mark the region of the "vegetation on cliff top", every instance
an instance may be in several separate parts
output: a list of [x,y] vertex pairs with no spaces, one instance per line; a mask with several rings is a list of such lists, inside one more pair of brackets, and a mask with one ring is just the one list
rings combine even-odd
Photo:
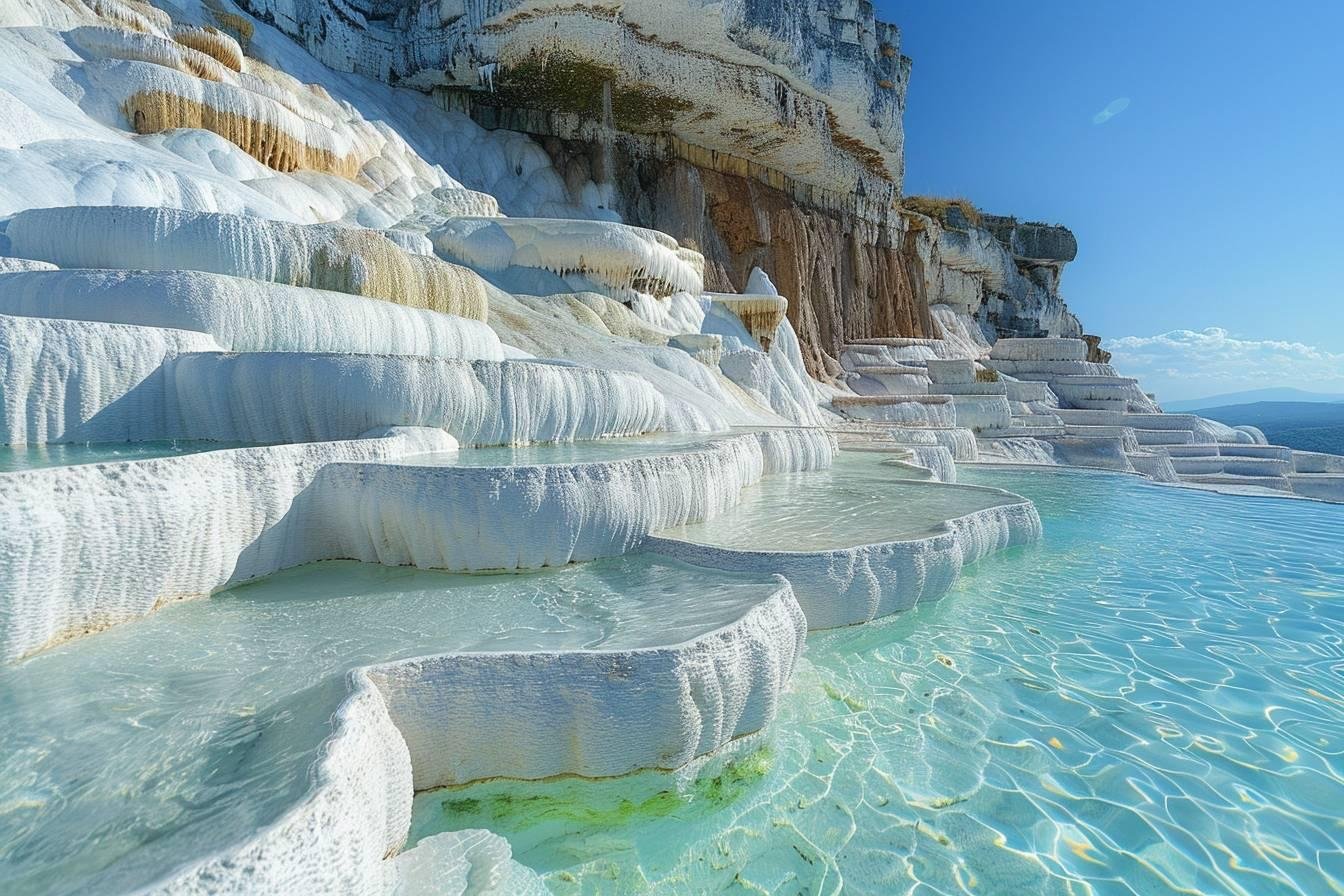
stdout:
[[[968,225],[978,227],[982,224],[981,212],[970,200],[960,197],[947,197],[915,196],[904,196],[900,203],[905,210],[933,218],[946,228],[963,229]],[[953,209],[957,211],[949,218],[949,212]]]

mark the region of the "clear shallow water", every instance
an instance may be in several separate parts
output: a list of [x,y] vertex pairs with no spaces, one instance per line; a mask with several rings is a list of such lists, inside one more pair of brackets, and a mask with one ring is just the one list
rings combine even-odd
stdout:
[[22,446],[0,446],[0,473],[68,465],[139,460],[196,453],[231,448],[248,447],[251,443],[220,442],[195,440],[165,440],[141,442],[62,444]]
[[581,463],[619,460],[685,452],[704,447],[727,434],[711,435],[700,433],[661,433],[634,437],[532,445],[476,448],[466,448],[453,452],[436,452],[402,457],[391,463],[421,466],[458,466],[481,467]]
[[186,860],[206,854],[274,820],[308,790],[308,770],[330,729],[329,719],[346,695],[345,673],[359,665],[448,651],[618,648],[677,643],[733,621],[776,590],[772,580],[713,572],[658,558],[637,556],[521,575],[469,576],[347,562],[322,563],[292,570],[205,600],[175,604],[139,621],[57,647],[0,671],[0,893],[118,893],[146,884]]
[[1019,503],[1019,498],[981,489],[912,479],[908,469],[891,463],[892,454],[866,451],[840,451],[830,469],[816,472],[770,475],[744,490],[741,503],[711,519],[658,532],[659,536],[742,550],[820,551],[921,537],[938,530],[944,521],[1003,504]]
[[1035,499],[1045,523],[1044,541],[975,563],[947,597],[880,624],[817,634],[767,742],[726,767],[718,763],[689,784],[652,772],[603,782],[497,783],[420,794],[414,834],[485,825],[508,836],[518,859],[542,871],[555,893],[708,892],[855,893],[1096,893],[1319,894],[1339,892],[1344,868],[1344,507],[1271,499],[1237,498],[1155,486],[1129,476],[1065,471],[1034,472],[961,468],[961,481],[1001,487]]

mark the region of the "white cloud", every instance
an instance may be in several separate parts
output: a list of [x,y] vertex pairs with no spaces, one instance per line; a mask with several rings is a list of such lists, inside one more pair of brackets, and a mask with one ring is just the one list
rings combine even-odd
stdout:
[[1102,125],[1123,112],[1129,107],[1131,102],[1128,97],[1120,97],[1113,100],[1103,109],[1093,116],[1092,121],[1094,125]]
[[1143,386],[1161,399],[1174,400],[1249,389],[1286,386],[1321,392],[1344,392],[1344,356],[1302,343],[1277,340],[1258,340],[1238,337],[1217,326],[1198,331],[1176,330],[1152,336],[1128,336],[1106,342],[1103,346],[1114,354],[1113,362],[1122,374],[1139,377]]

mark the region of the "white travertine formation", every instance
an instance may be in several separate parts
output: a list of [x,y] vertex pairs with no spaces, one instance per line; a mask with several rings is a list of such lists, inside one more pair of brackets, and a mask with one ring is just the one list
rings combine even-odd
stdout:
[[[217,351],[219,346],[205,333],[114,324],[0,316],[0,370],[5,375],[0,390],[0,444],[15,444],[84,441],[119,441],[164,437],[162,429],[168,410],[163,363],[185,352]],[[158,425],[158,434],[145,436],[146,428]],[[26,275],[0,275],[0,280]]]
[[933,384],[972,384],[976,382],[976,371],[974,362],[966,359],[930,359],[926,363],[929,378]]
[[859,420],[893,424],[899,426],[928,427],[953,427],[957,425],[955,406],[949,396],[837,396],[832,399],[832,405],[844,414]]
[[768,350],[780,325],[784,321],[788,306],[787,299],[776,294],[744,294],[706,293],[711,300],[739,318],[750,335],[764,348]]
[[57,270],[57,266],[46,262],[25,259],[6,257],[0,257],[0,274],[36,271],[52,271]]
[[223,349],[242,352],[329,352],[406,355],[500,361],[504,355],[498,337],[484,322],[335,292],[197,271],[139,271],[75,269],[0,276],[0,314],[119,323],[209,333]]
[[695,451],[600,463],[491,468],[416,465],[413,455],[455,449],[454,439],[436,429],[396,429],[382,436],[353,441],[222,450],[179,457],[0,474],[0,661],[9,661],[50,643],[136,618],[171,600],[204,596],[233,584],[317,560],[344,558],[453,570],[524,569],[618,555],[638,547],[649,531],[710,517],[737,503],[740,490],[766,474],[829,467],[834,446],[821,430],[775,429],[718,439]]
[[775,595],[731,625],[683,644],[643,650],[520,654],[459,654],[398,663],[369,670],[410,750],[416,790],[493,777],[543,778],[564,773],[603,778],[645,768],[677,768],[741,736],[759,731],[772,718],[804,644],[807,623],[788,583],[781,578]]
[[165,602],[207,595],[228,585],[320,558],[317,546],[328,543],[337,520],[315,512],[312,487],[332,461],[374,459],[453,447],[452,440],[440,431],[420,430],[346,442],[237,449],[125,463],[56,467],[0,475],[0,661],[10,661],[49,644],[143,616]]
[[1006,396],[1000,395],[952,394],[952,404],[955,409],[955,422],[957,426],[977,430],[1006,427],[1010,424],[1011,412]]
[[1087,361],[1088,346],[1082,339],[1066,338],[1002,338],[995,342],[989,356],[996,360],[1035,361]]
[[413,793],[410,754],[367,670],[357,670],[350,675],[351,694],[332,718],[332,731],[311,774],[311,783],[302,800],[276,821],[260,829],[243,843],[221,843],[213,855],[192,859],[140,892],[157,896],[214,896],[262,893],[384,893],[395,887],[396,863],[387,861],[402,845],[409,827]]
[[[1026,499],[1016,499],[945,522],[943,532],[925,538],[820,551],[750,551],[689,542],[663,536],[651,536],[648,541],[648,549],[697,565],[713,568],[778,573],[791,582],[811,630],[858,624],[910,608],[919,601],[938,598],[952,585],[964,565],[1003,548],[1039,539],[1043,528],[1035,507]],[[1008,500],[1015,497],[991,488],[986,490]],[[929,488],[970,488],[932,483]]]
[[488,306],[488,287],[475,273],[435,258],[409,253],[378,231],[323,225],[300,225],[251,217],[160,208],[99,206],[27,210],[12,217],[6,230],[13,254],[68,267],[203,271],[380,298],[400,304],[485,320]]
[[653,648],[542,653],[458,653],[404,660],[355,670],[350,677],[351,694],[338,710],[308,791],[299,805],[243,843],[223,844],[215,854],[177,870],[145,892],[201,894],[315,892],[422,892],[404,886],[419,860],[452,859],[431,892],[490,892],[516,877],[506,844],[483,832],[465,831],[428,841],[390,862],[409,830],[412,790],[494,776],[540,778],[563,773],[603,777],[644,768],[676,768],[764,727],[773,717],[805,642],[806,621],[788,583],[781,578],[774,593],[733,622],[679,644]]
[[354,438],[377,426],[428,426],[447,430],[469,445],[512,444],[638,434],[662,429],[667,417],[663,398],[648,381],[628,374],[558,363],[474,361],[398,355],[347,355],[291,352],[222,354],[208,334],[93,322],[0,316],[0,357],[13,373],[5,388],[0,444],[87,441],[140,441],[179,438],[270,443]]
[[625,460],[494,468],[417,465],[413,457],[394,463],[378,462],[334,464],[327,472],[323,517],[335,520],[326,555],[396,565],[466,571],[538,568],[620,555],[638,549],[649,532],[713,517],[738,503],[741,490],[770,473],[820,469],[830,465],[832,447],[828,436],[820,430],[779,429],[718,439],[697,450]]
[[583,276],[623,298],[635,291],[665,297],[677,292],[702,293],[704,261],[696,252],[679,247],[675,240],[659,232],[612,222],[529,218],[460,218],[449,219],[431,234],[436,249],[443,256],[484,272],[500,272],[512,267],[544,269],[562,277],[573,275]]
[[200,354],[179,357],[164,370],[173,411],[161,437],[273,443],[352,438],[378,426],[425,426],[445,429],[465,445],[502,445],[590,439],[661,431],[667,411],[663,398],[647,380],[624,373],[545,361],[471,362],[439,358],[289,353]]

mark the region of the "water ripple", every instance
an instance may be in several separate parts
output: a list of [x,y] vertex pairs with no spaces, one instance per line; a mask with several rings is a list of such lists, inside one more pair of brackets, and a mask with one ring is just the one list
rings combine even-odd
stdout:
[[1344,894],[1344,507],[1218,496],[1145,484],[1130,477],[1084,473],[969,470],[961,481],[999,486],[1034,498],[1045,522],[1045,541],[977,563],[945,599],[881,624],[816,635],[769,739],[688,775],[645,774],[606,782],[495,783],[419,796],[414,833],[486,825],[509,836],[517,857],[542,871],[557,893],[659,892],[1168,894]]

